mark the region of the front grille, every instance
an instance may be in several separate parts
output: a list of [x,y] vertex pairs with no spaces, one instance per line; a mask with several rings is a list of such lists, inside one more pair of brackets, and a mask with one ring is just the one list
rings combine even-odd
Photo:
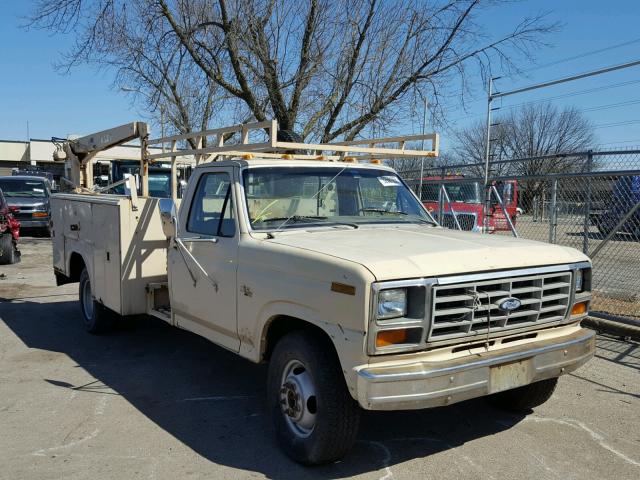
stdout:
[[[462,230],[467,231],[472,231],[476,223],[476,215],[468,213],[456,213],[456,217],[460,226]],[[446,213],[442,215],[442,219],[440,223],[443,227],[451,229],[457,229],[454,218],[452,213]]]
[[[434,286],[432,292],[432,324],[428,341],[434,341],[465,337],[514,329],[540,324],[560,321],[564,319],[569,306],[571,287],[571,272],[558,272],[529,276],[509,277],[473,282]],[[514,311],[506,312],[499,310],[498,305],[500,301],[509,297],[517,297],[521,302],[521,306]]]

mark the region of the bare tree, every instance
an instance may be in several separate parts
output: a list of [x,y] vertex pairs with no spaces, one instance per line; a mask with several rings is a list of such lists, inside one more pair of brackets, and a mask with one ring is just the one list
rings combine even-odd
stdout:
[[[543,35],[556,27],[539,16],[524,19],[506,34],[492,39],[474,19],[482,8],[499,6],[502,0],[310,0],[304,1],[280,0],[39,0],[32,14],[30,25],[76,34],[76,44],[63,63],[67,67],[88,61],[117,68],[117,81],[131,83],[148,92],[151,98],[169,102],[174,107],[171,120],[179,131],[194,125],[192,109],[199,111],[197,124],[207,124],[213,116],[238,119],[276,117],[282,128],[300,131],[303,137],[329,141],[339,138],[353,139],[366,129],[384,132],[409,120],[409,113],[413,111],[416,93],[428,97],[436,114],[441,96],[452,94],[452,85],[465,85],[470,66],[485,71],[493,60],[504,70],[515,68],[518,60],[531,57],[531,49],[538,46]],[[214,102],[218,92],[223,94],[224,102]]]
[[[455,138],[456,144],[452,153],[455,163],[460,164],[469,164],[466,170],[470,176],[483,177],[485,168],[484,166],[486,151],[486,124],[482,122],[478,122],[456,133]],[[495,126],[491,130],[491,137],[489,154],[492,161],[492,174],[497,175],[508,174],[511,165],[499,162],[507,159],[507,154],[505,142],[505,135],[506,129],[504,123],[497,121]]]
[[[491,129],[491,153],[490,176],[509,175],[530,176],[579,171],[583,168],[586,157],[571,154],[585,152],[594,146],[593,126],[580,111],[573,107],[558,108],[549,103],[525,105],[522,109],[513,109],[507,114],[496,118],[497,127]],[[459,132],[456,137],[455,155],[460,163],[476,164],[484,162],[486,141],[486,124],[479,122]],[[528,180],[523,183],[523,206],[530,209],[533,199],[541,194],[546,182],[538,180]],[[470,174],[480,177],[484,176],[484,166],[469,166]],[[527,159],[520,161],[504,162],[505,160]]]

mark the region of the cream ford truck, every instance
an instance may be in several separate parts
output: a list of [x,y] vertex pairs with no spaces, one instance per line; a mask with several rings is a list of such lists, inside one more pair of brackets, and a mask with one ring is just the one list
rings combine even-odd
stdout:
[[[279,442],[288,455],[305,464],[325,463],[341,458],[355,443],[361,410],[424,409],[484,396],[503,408],[525,411],[548,400],[560,376],[574,370],[593,357],[594,333],[579,326],[589,309],[591,269],[589,259],[575,249],[501,236],[442,229],[394,171],[376,160],[389,149],[356,143],[325,146],[324,150],[341,149],[323,157],[296,153],[302,145],[270,139],[270,148],[251,149],[242,129],[244,145],[225,148],[223,140],[203,153],[216,155],[214,162],[200,157],[178,208],[175,200],[135,196],[133,183],[130,196],[90,194],[80,185],[75,193],[52,196],[54,267],[59,283],[79,282],[79,302],[87,331],[107,331],[115,315],[151,314],[175,326],[195,333],[253,362],[269,362],[267,400]],[[360,155],[355,158],[343,157],[347,147]]]

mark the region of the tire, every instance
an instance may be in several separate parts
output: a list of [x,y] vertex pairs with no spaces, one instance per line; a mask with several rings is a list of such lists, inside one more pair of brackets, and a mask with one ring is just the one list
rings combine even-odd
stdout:
[[90,278],[87,270],[85,266],[80,276],[79,289],[79,298],[81,310],[85,328],[87,332],[97,334],[107,332],[113,327],[114,317],[108,309],[94,299],[91,288]]
[[275,428],[277,438],[285,453],[297,462],[307,465],[326,464],[340,459],[350,450],[356,441],[361,410],[349,393],[333,346],[327,338],[310,331],[296,331],[285,336],[277,344],[270,360],[267,386],[268,406]]
[[490,402],[495,406],[513,412],[527,412],[544,403],[551,397],[558,383],[558,378],[552,378],[524,386],[494,394],[487,397]]
[[17,259],[17,254],[13,239],[11,234],[4,234],[0,236],[0,264],[4,265],[16,263]]

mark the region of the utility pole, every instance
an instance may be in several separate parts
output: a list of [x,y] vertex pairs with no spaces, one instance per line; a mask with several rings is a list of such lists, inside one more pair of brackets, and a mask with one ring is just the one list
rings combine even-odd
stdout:
[[[421,201],[422,199],[423,182],[424,170],[424,157],[420,157],[420,173],[419,188],[419,192],[418,196]],[[422,129],[422,135],[425,135],[428,109],[428,99],[425,95],[424,103],[424,107]],[[424,150],[424,137],[421,142],[421,150]]]
[[487,88],[488,94],[487,108],[486,131],[485,159],[484,178],[484,191],[485,195],[484,204],[483,226],[482,229],[483,233],[488,233],[489,229],[489,219],[491,192],[489,186],[490,160],[491,125],[491,118],[493,95],[493,78],[489,75]]

